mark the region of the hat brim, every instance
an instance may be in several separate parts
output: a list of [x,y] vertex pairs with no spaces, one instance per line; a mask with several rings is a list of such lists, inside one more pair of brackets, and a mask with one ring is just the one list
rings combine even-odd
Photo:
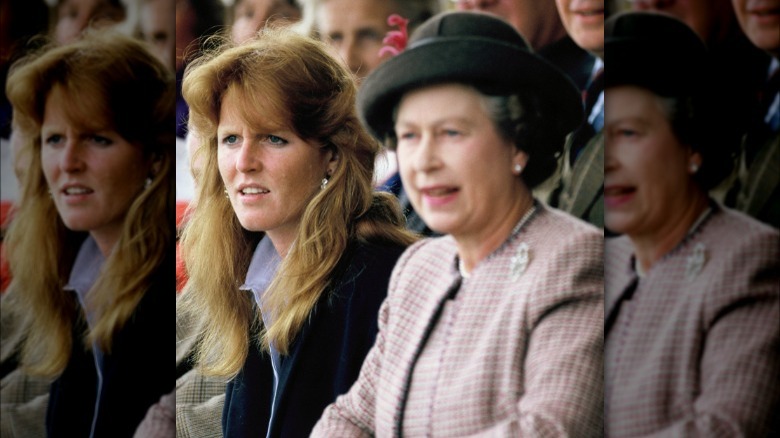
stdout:
[[445,37],[423,41],[382,64],[364,80],[357,97],[357,108],[363,122],[379,140],[384,140],[393,130],[392,112],[404,93],[422,87],[444,83],[461,83],[474,86],[487,95],[506,95],[519,92],[536,92],[543,105],[543,116],[555,120],[554,128],[564,135],[577,127],[582,122],[583,112],[580,92],[569,78],[550,63],[529,52],[510,45],[481,38],[467,38]]

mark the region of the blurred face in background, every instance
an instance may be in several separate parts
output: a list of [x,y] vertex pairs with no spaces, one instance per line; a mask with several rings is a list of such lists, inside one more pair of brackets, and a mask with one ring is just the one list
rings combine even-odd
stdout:
[[378,53],[383,46],[383,40],[387,32],[394,29],[387,24],[387,18],[397,11],[393,0],[324,0],[318,6],[316,14],[316,26],[322,39],[330,45],[338,56],[359,79],[364,78],[387,58],[387,54],[381,58]]
[[195,11],[190,4],[188,0],[176,0],[175,19],[176,25],[175,34],[176,72],[180,71],[183,67],[188,48],[196,39],[195,30],[195,26],[197,22]]
[[141,0],[140,21],[141,36],[151,47],[153,52],[172,72],[175,67],[176,45],[175,34],[175,9],[176,5],[175,0]]
[[556,8],[555,0],[454,0],[457,10],[477,10],[495,15],[508,22],[525,37],[532,47],[537,50],[564,37],[566,32],[561,23]]
[[272,23],[278,21],[286,21],[291,23],[297,21],[301,18],[300,10],[288,0],[238,0],[234,8],[234,18],[231,30],[231,37],[235,43],[241,43],[253,37],[259,30]]
[[632,10],[664,12],[673,16],[684,22],[696,32],[702,40],[709,44],[717,44],[730,32],[734,19],[734,13],[729,0],[628,0],[632,6]]
[[742,29],[755,46],[770,53],[775,57],[780,57],[780,0],[732,0],[733,6],[738,20]]
[[88,102],[83,106],[76,107],[72,104],[77,97],[57,84],[46,99],[41,131],[41,165],[54,203],[65,226],[74,231],[89,231],[105,256],[119,238],[128,210],[137,197],[144,189],[146,179],[151,176],[151,161],[144,158],[142,148],[127,141],[99,114],[93,114],[92,109],[99,106],[89,104],[91,98],[96,98],[79,92],[78,99]]
[[75,41],[89,25],[97,27],[116,24],[123,21],[126,15],[124,10],[118,3],[113,3],[107,0],[61,0],[56,9],[56,21],[54,33],[56,43],[65,44]]
[[605,206],[605,224],[610,230],[633,237],[648,237],[655,241],[661,241],[679,222],[680,217],[693,203],[696,190],[691,164],[701,165],[701,156],[679,141],[673,131],[662,99],[650,91],[636,86],[620,86],[608,88],[605,93],[605,106],[611,109],[605,113],[605,180],[604,184]]
[[555,0],[560,17],[570,37],[582,48],[603,58],[604,42],[604,21],[605,9],[603,0]]

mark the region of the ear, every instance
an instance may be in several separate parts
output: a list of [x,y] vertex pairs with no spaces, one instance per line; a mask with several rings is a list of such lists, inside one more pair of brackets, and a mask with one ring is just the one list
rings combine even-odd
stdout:
[[331,147],[327,149],[326,155],[327,163],[327,168],[326,172],[328,176],[331,176],[335,171],[338,165],[339,157],[338,151],[335,148]]
[[520,149],[516,149],[512,157],[512,168],[517,164],[521,165],[524,170],[528,161],[528,154],[524,151]]
[[701,155],[700,152],[695,152],[691,151],[689,155],[689,163],[694,164],[699,167],[701,167],[702,163],[703,160]]
[[151,164],[149,172],[149,176],[152,178],[156,177],[160,173],[162,169],[163,164],[163,160],[162,155],[157,153],[153,153],[151,157]]

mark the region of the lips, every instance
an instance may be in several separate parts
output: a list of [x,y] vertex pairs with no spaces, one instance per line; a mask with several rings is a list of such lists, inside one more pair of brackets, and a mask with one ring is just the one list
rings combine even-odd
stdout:
[[419,189],[424,204],[430,208],[439,208],[448,205],[456,199],[457,199],[460,189],[458,187],[445,185],[438,185],[434,186],[427,186]]
[[611,197],[622,196],[634,193],[637,190],[633,187],[627,186],[607,186],[604,190],[605,197]]
[[250,187],[242,190],[240,190],[240,193],[245,195],[252,194],[261,194],[270,193],[270,191],[268,190],[263,189],[259,188]]
[[605,10],[603,1],[596,2],[592,1],[590,2],[578,2],[571,10],[572,13],[583,16],[587,17],[594,16],[603,16]]
[[254,195],[265,194],[270,193],[270,190],[266,188],[256,184],[243,184],[238,186],[238,192],[242,195]]
[[747,11],[752,14],[761,15],[772,15],[780,13],[780,2],[773,3],[773,2],[768,3],[766,2],[763,3],[759,2],[755,4],[748,6]]
[[81,185],[72,184],[74,185],[67,185],[63,187],[62,192],[67,196],[84,195],[89,194],[95,192],[91,188]]
[[604,14],[604,9],[602,8],[600,9],[593,9],[579,10],[573,11],[575,14],[580,15],[585,17],[598,16],[603,16]]
[[421,189],[421,193],[426,196],[431,197],[442,197],[450,195],[458,191],[458,189],[454,187],[436,187],[432,188]]
[[636,192],[636,187],[624,185],[609,185],[604,187],[604,198],[605,206],[610,209],[618,207],[625,203],[629,202],[634,196]]

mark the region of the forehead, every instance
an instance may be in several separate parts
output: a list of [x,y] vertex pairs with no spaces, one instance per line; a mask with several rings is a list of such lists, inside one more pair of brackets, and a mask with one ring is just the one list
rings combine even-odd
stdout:
[[387,17],[396,11],[395,4],[392,0],[325,0],[318,6],[316,16],[318,27],[324,30],[348,24],[355,26],[362,24],[380,25],[385,28]]
[[[228,86],[221,100],[219,116],[219,127],[223,127],[227,124],[244,123],[259,131],[285,129],[289,129],[289,122],[272,103],[274,99],[257,91],[249,91],[235,83]],[[247,97],[251,92],[251,97]]]
[[87,130],[96,130],[109,128],[114,125],[109,119],[106,102],[100,93],[92,91],[87,87],[80,87],[72,89],[61,84],[55,84],[46,95],[43,118],[44,124],[55,121],[55,115],[58,122],[63,122]]
[[404,94],[398,106],[398,122],[413,123],[428,121],[433,122],[449,119],[479,120],[487,116],[484,97],[477,91],[471,87],[455,83],[450,83],[421,88],[410,91]]
[[667,116],[663,104],[662,99],[649,90],[635,86],[618,86],[605,89],[605,106],[609,106],[610,110],[605,112],[605,123],[624,121],[626,120],[643,121],[653,121],[666,120]]

